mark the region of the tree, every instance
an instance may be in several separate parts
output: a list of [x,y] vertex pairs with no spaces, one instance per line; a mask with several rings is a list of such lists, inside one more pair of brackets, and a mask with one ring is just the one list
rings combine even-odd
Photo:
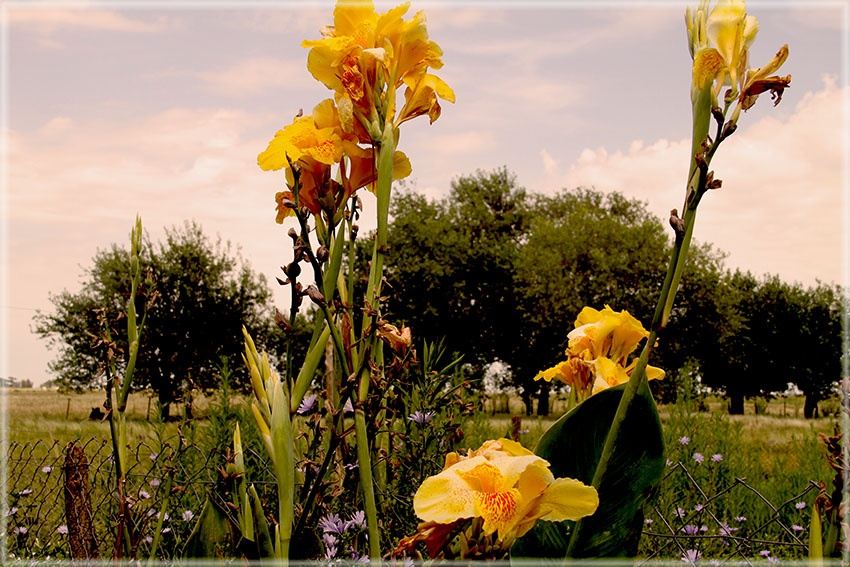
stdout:
[[[242,348],[242,325],[246,326],[259,342],[277,352],[280,339],[271,323],[270,291],[263,276],[255,274],[228,243],[211,242],[196,222],[187,222],[183,226],[166,230],[165,241],[155,246],[147,240],[141,258],[152,279],[156,297],[149,308],[134,379],[134,389],[151,388],[158,397],[165,418],[168,414],[168,404],[177,401],[190,386],[209,391],[216,386],[218,370],[222,356],[238,361]],[[66,290],[50,298],[55,310],[51,313],[36,313],[35,332],[59,350],[59,357],[48,365],[59,383],[67,387],[85,388],[101,385],[103,361],[102,354],[96,347],[98,339],[103,337],[102,321],[116,328],[125,310],[130,284],[128,269],[129,250],[114,243],[109,249],[97,251],[86,273],[81,292],[73,293]],[[234,376],[237,385],[245,386],[248,382],[247,372],[237,364]],[[141,313],[150,296],[140,298],[136,309]],[[117,340],[119,352],[127,353],[127,345]],[[123,333],[112,332],[111,337],[121,337]]]
[[511,364],[528,398],[532,392],[539,391],[538,414],[548,414],[549,384],[532,381],[538,371],[562,359],[576,317],[584,306],[600,308],[607,304],[618,310],[626,309],[644,323],[650,319],[666,268],[667,236],[660,221],[648,212],[644,203],[629,199],[617,193],[605,194],[596,190],[579,188],[550,197],[537,195],[533,208],[533,220],[525,240],[520,248],[516,267],[522,322]]
[[703,367],[705,384],[724,390],[729,400],[729,412],[735,414],[744,413],[744,397],[767,396],[786,389],[789,383],[795,383],[805,394],[804,414],[808,419],[815,416],[818,402],[828,395],[840,377],[841,367],[841,291],[823,284],[805,290],[800,284],[783,283],[778,276],[767,276],[760,281],[750,274],[738,272],[728,275],[720,289],[723,320],[716,346],[705,354]]
[[503,168],[489,173],[481,172],[454,180],[448,198],[433,202],[412,192],[402,192],[393,200],[388,241],[389,249],[386,276],[389,287],[386,308],[393,318],[411,325],[416,336],[431,340],[445,338],[451,349],[464,355],[464,362],[473,365],[479,375],[484,366],[497,358],[504,360],[512,347],[513,339],[508,331],[518,324],[517,298],[513,282],[515,257],[519,243],[527,224],[527,200],[525,190],[517,186],[514,176]]

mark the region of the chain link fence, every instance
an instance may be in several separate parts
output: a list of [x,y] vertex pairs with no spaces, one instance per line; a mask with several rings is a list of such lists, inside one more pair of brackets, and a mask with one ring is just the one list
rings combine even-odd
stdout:
[[[819,488],[814,482],[782,503],[772,503],[744,478],[738,478],[714,494],[706,494],[684,463],[671,463],[663,481],[665,489],[647,514],[640,552],[643,562],[674,559],[695,562],[700,557],[747,563],[755,560],[804,559],[807,553],[808,513]],[[221,498],[215,487],[226,456],[191,444],[154,448],[142,442],[131,454],[126,489],[138,542],[137,557],[147,557],[159,515],[164,513],[158,557],[164,561],[179,557],[207,497]],[[26,444],[12,443],[8,449],[7,468],[6,552],[9,558],[70,558],[65,496],[65,476],[66,444],[40,441]],[[94,439],[76,444],[86,453],[92,527],[99,557],[108,558],[113,555],[119,511],[111,443]],[[275,484],[268,464],[262,455],[245,451],[251,479],[265,499],[274,499]],[[748,518],[736,511],[744,500],[748,500]],[[165,488],[172,487],[164,510]]]

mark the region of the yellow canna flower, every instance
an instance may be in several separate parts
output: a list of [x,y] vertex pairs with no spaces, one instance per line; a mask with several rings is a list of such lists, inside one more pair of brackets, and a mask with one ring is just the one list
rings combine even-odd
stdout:
[[599,502],[596,490],[576,480],[567,478],[555,479],[549,468],[549,463],[508,438],[488,442],[466,456],[450,453],[446,460],[446,466],[442,472],[425,480],[414,496],[414,509],[417,515],[426,522],[448,524],[462,519],[479,518],[483,520],[482,530],[486,536],[496,533],[502,542],[510,542],[526,533],[538,519],[553,521],[576,520],[594,513]]
[[[628,358],[649,334],[638,320],[626,311],[616,312],[607,305],[602,311],[589,307],[583,308],[575,322],[575,328],[568,335],[567,359],[548,369],[539,372],[533,379],[549,381],[555,379],[571,387],[571,399],[581,401],[602,390],[627,382],[637,364],[637,358],[627,365]],[[647,379],[662,379],[665,372],[657,367],[646,366]]]
[[601,357],[608,357],[620,364],[624,364],[625,360],[635,349],[640,341],[649,335],[640,322],[626,311],[616,312],[607,305],[602,311],[586,306],[580,313],[575,323],[575,329],[568,334],[569,343],[568,354],[581,357],[589,360]]
[[[381,123],[392,122],[394,126],[415,116],[428,113],[432,123],[439,115],[438,97],[454,102],[454,93],[445,83],[435,77],[425,79],[427,68],[438,69],[442,67],[442,49],[428,37],[425,15],[421,11],[408,21],[403,20],[410,3],[404,3],[379,16],[371,0],[339,0],[334,12],[334,25],[322,30],[322,39],[302,41],[302,46],[310,49],[308,57],[308,69],[314,77],[336,93],[337,105],[347,107],[373,141],[379,139]],[[395,91],[406,85],[406,100],[416,101],[396,118]]]
[[742,89],[743,85],[742,81],[748,65],[748,51],[758,32],[758,22],[756,18],[746,14],[746,4],[744,0],[719,0],[712,10],[708,12],[709,1],[703,0],[693,13],[688,7],[686,14],[690,50],[693,58],[693,74],[692,99],[695,100],[696,93],[710,84],[714,84],[712,93],[714,106],[719,106],[717,99],[721,88],[726,84],[732,87],[732,96],[736,96]]
[[756,37],[759,28],[757,18],[746,14],[746,0],[719,0],[709,13],[710,0],[701,0],[700,5],[692,12],[689,7],[686,11],[686,23],[693,66],[692,101],[696,102],[699,91],[712,84],[712,106],[719,108],[719,93],[722,86],[732,86],[726,97],[727,103],[738,99],[738,104],[732,115],[732,123],[736,122],[741,110],[746,110],[754,104],[759,94],[770,90],[776,103],[780,101],[784,89],[789,86],[791,77],[772,76],[788,57],[787,45],[783,46],[772,60],[760,68],[750,69],[748,59],[749,49]]
[[[357,144],[357,135],[343,128],[344,113],[339,110],[331,98],[318,103],[309,116],[297,116],[290,125],[277,132],[266,149],[258,155],[258,164],[264,171],[285,169],[288,190],[279,192],[275,196],[277,207],[276,221],[281,224],[286,217],[294,214],[296,179],[293,164],[298,172],[298,204],[316,215],[323,209],[331,213],[339,212],[341,205],[359,188],[366,187],[374,191],[376,176],[373,150],[363,148]],[[401,179],[411,173],[409,161],[404,153],[396,151],[394,155],[393,166],[393,179]],[[342,181],[332,179],[330,167],[339,163]]]

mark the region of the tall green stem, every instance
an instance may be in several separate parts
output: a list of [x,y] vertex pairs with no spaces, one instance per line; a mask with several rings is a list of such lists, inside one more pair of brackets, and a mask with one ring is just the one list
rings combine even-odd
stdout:
[[[377,148],[376,166],[377,170],[377,227],[366,296],[368,307],[364,313],[361,337],[365,339],[367,334],[372,334],[371,340],[378,340],[370,330],[374,323],[379,308],[383,270],[383,265],[387,243],[389,210],[395,142],[392,124],[388,122],[385,126],[381,140],[376,144]],[[370,452],[365,417],[362,407],[368,396],[371,373],[367,367],[361,374],[357,395],[358,405],[355,409],[355,430],[360,479],[363,493],[369,539],[370,555],[372,560],[380,561],[380,534],[379,530]],[[364,340],[361,352],[364,356],[369,340]],[[374,348],[372,352],[374,356],[380,349]]]

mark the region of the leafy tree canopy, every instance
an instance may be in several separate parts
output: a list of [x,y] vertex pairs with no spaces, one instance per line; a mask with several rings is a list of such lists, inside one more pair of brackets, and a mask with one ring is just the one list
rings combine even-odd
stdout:
[[[272,323],[271,293],[263,276],[255,273],[230,244],[208,238],[196,222],[187,222],[183,226],[166,229],[165,240],[155,245],[147,239],[140,255],[151,285],[147,293],[138,298],[137,312],[148,309],[133,385],[136,389],[149,388],[155,392],[164,410],[191,386],[209,390],[215,387],[222,356],[238,361],[242,348],[242,325],[246,326],[264,347],[273,353],[281,351],[282,338]],[[58,358],[48,365],[61,385],[73,388],[87,388],[101,385],[104,350],[98,346],[104,337],[103,324],[109,324],[118,352],[127,353],[125,333],[113,331],[121,328],[130,286],[129,249],[114,243],[109,249],[98,250],[85,272],[82,289],[75,293],[66,290],[50,297],[55,309],[52,313],[38,313],[35,317],[35,331],[58,351]],[[247,385],[248,377],[241,364],[233,364],[235,385]]]

